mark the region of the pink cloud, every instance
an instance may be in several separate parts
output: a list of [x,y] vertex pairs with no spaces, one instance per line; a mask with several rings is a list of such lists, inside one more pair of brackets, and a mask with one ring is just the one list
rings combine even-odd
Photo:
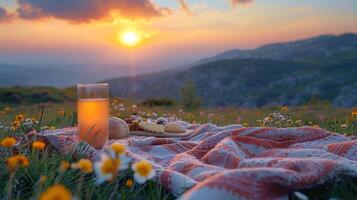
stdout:
[[235,5],[242,4],[251,3],[253,0],[230,0],[230,1],[232,5],[233,6],[237,6]]

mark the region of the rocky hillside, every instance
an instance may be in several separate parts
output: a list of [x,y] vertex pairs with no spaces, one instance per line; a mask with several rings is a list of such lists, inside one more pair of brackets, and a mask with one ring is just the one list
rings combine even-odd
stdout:
[[215,57],[203,60],[199,64],[184,71],[171,71],[132,77],[119,78],[108,80],[111,85],[111,91],[113,95],[143,99],[151,97],[171,97],[179,99],[180,95],[179,91],[184,82],[190,79],[194,81],[196,86],[198,95],[202,97],[205,106],[226,106],[230,105],[252,107],[275,104],[284,105],[297,105],[309,101],[313,96],[323,100],[328,100],[338,106],[357,106],[357,35],[347,34],[339,36],[323,36],[306,40],[283,44],[276,44],[264,46],[255,50],[242,51],[238,50],[224,53]]

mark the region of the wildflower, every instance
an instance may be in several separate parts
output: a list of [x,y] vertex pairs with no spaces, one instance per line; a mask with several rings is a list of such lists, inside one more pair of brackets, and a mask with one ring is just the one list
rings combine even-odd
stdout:
[[42,131],[50,129],[49,128],[49,126],[42,126],[41,129]]
[[296,120],[295,123],[298,127],[299,126],[302,124],[302,120]]
[[123,144],[117,143],[115,143],[111,145],[109,151],[112,157],[114,158],[124,155],[126,151],[125,145]]
[[22,122],[24,121],[24,115],[23,114],[19,114],[15,117],[15,121]]
[[64,110],[60,110],[56,113],[60,116],[64,116],[65,111]]
[[19,167],[27,167],[29,166],[29,162],[27,158],[24,156],[20,154],[19,155],[8,157],[5,162],[9,171],[12,172],[16,170],[18,166]]
[[137,109],[138,107],[138,106],[134,104],[133,103],[132,108],[133,111]]
[[72,198],[71,192],[66,188],[62,185],[57,184],[50,187],[44,192],[41,195],[39,199],[40,200],[71,200]]
[[23,124],[23,126],[24,126],[29,129],[31,129],[33,124],[33,123],[32,119],[29,118],[25,119],[25,120]]
[[339,125],[342,126],[340,127],[346,129],[347,128],[347,124],[343,124]]
[[40,185],[41,184],[44,184],[47,180],[47,176],[41,176],[39,180]]
[[13,126],[15,130],[19,128],[21,126],[21,122],[16,120],[12,122],[12,128]]
[[52,131],[56,130],[55,129],[55,126],[51,126],[48,128]]
[[142,160],[138,162],[133,164],[132,167],[132,168],[135,173],[134,172],[134,177],[137,182],[141,184],[146,182],[147,180],[152,179],[155,175],[155,171],[151,163],[145,160]]
[[354,108],[351,113],[352,116],[357,116],[357,108]]
[[82,171],[83,173],[88,174],[93,172],[92,162],[90,160],[86,159],[80,159],[77,163],[73,163],[71,166],[71,168],[76,169],[78,169]]
[[62,161],[60,165],[60,171],[63,172],[67,170],[70,166],[69,162],[65,161]]
[[43,150],[46,146],[45,142],[41,141],[37,140],[39,141],[34,141],[32,144],[32,148],[36,150]]
[[5,106],[4,111],[9,112],[12,110],[8,107],[6,107]]
[[286,106],[285,106],[281,108],[281,111],[284,112],[288,112],[289,110],[290,109]]
[[105,181],[110,181],[114,179],[119,171],[120,170],[124,170],[128,168],[128,164],[127,162],[123,162],[120,158],[111,158],[103,154],[100,161],[95,163],[94,165],[94,169],[98,178],[97,179],[97,183],[100,184],[104,182]]
[[3,139],[0,144],[1,144],[1,146],[8,148],[9,148],[13,147],[16,143],[17,142],[15,138],[11,137],[7,137]]
[[35,118],[31,118],[32,122],[32,123],[37,124],[40,122]]
[[244,128],[245,127],[249,126],[249,123],[245,122],[243,124]]
[[125,186],[129,188],[131,188],[133,185],[133,180],[131,179],[127,179],[125,183]]

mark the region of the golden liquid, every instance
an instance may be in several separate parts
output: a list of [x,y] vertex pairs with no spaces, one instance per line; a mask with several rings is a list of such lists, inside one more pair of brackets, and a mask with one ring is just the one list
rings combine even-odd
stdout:
[[79,139],[86,142],[92,146],[97,149],[101,149],[105,143],[108,139],[109,125],[109,98],[95,98],[91,99],[78,99],[78,119]]

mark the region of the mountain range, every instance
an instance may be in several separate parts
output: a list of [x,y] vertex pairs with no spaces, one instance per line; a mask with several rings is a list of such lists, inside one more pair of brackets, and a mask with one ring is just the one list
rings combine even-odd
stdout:
[[313,97],[322,100],[327,100],[338,106],[350,107],[357,105],[357,35],[350,33],[336,36],[327,35],[291,42],[266,45],[255,49],[245,50],[236,49],[208,58],[203,59],[187,68],[130,77],[124,77],[106,80],[111,86],[111,95],[141,99],[153,97],[170,97],[180,100],[180,89],[186,81],[191,80],[195,83],[197,95],[201,97],[205,106],[232,106],[255,107],[267,105],[297,105],[307,102]]

